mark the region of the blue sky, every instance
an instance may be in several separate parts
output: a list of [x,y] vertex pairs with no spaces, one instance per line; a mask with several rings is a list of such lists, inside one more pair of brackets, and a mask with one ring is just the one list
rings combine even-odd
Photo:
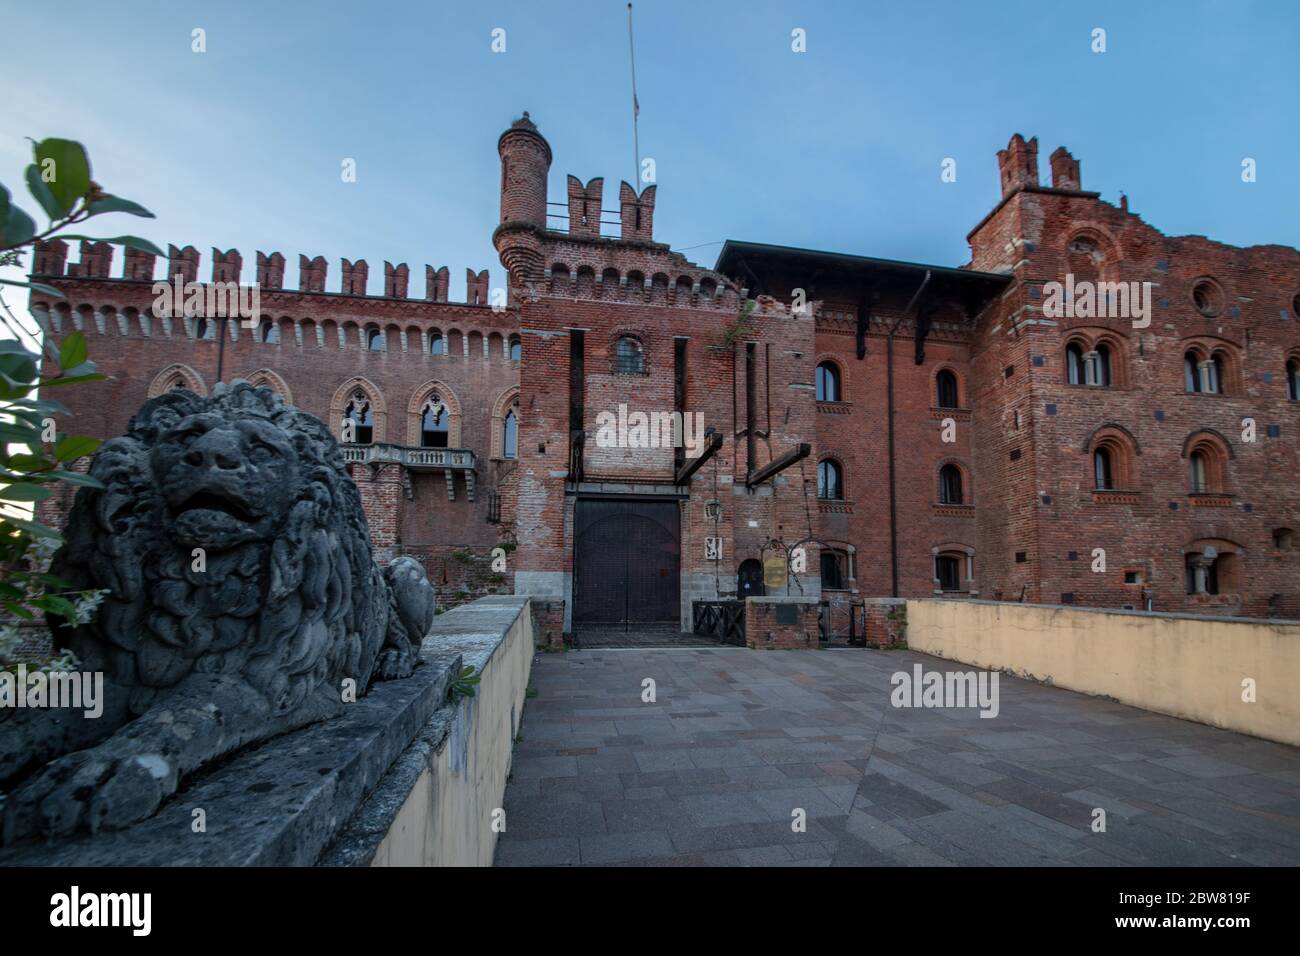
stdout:
[[[659,186],[655,235],[704,265],[714,262],[721,239],[734,238],[955,265],[968,261],[965,235],[999,198],[994,154],[1015,131],[1039,137],[1043,178],[1051,150],[1063,143],[1081,160],[1084,184],[1113,202],[1124,189],[1133,210],[1169,234],[1195,233],[1233,244],[1300,243],[1300,125],[1295,122],[1300,6],[1292,0],[1207,2],[791,2],[640,0],[635,6],[641,154],[656,159]],[[411,264],[413,295],[423,295],[423,264],[451,266],[453,299],[463,297],[465,267],[490,268],[494,287],[505,277],[489,241],[498,216],[497,135],[526,108],[553,146],[550,199],[562,200],[565,174],[606,177],[606,208],[616,207],[617,182],[631,176],[632,154],[625,0],[494,2],[164,2],[23,4],[0,6],[0,180],[19,196],[31,137],[68,136],[87,144],[99,183],[154,210],[156,221],[104,217],[99,234],[135,231],[159,243],[198,246],[206,279],[213,245],[243,251],[249,278],[255,249],[286,254],[286,284],[296,287],[298,253],[327,256],[330,291],[337,289],[340,256],[371,263],[371,293],[381,292],[383,260]],[[1094,27],[1107,30],[1107,53],[1090,52]],[[1241,182],[1242,158],[1256,159],[1258,182]],[[191,30],[206,29],[207,53],[191,52]],[[357,183],[341,182],[342,159],[356,159]],[[941,162],[957,160],[957,182],[940,182]],[[807,53],[790,51],[794,28],[806,30]],[[506,30],[506,53],[491,52],[491,31]]]

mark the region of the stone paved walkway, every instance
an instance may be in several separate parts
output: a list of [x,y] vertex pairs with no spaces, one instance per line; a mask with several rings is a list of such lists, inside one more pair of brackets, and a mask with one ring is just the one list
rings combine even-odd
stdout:
[[[1300,750],[1002,675],[999,717],[982,720],[975,709],[894,709],[889,702],[891,674],[920,662],[928,669],[967,669],[910,651],[838,650],[820,652],[666,648],[590,650],[538,655],[531,680],[539,695],[527,701],[505,801],[507,828],[497,847],[496,865],[1278,865],[1300,865]],[[656,682],[657,703],[641,703],[643,679]],[[1106,810],[1106,833],[1092,833],[1093,808]],[[807,832],[792,832],[793,809],[806,810]]]

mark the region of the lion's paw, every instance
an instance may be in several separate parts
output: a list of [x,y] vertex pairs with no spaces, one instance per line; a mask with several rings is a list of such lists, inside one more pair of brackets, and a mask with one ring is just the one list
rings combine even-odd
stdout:
[[379,680],[393,680],[408,677],[412,674],[414,667],[414,654],[408,649],[387,648],[381,652],[376,668],[375,677]]
[[82,831],[122,828],[152,815],[162,801],[176,790],[178,774],[170,761],[158,754],[112,755],[99,747],[60,757],[8,796],[4,812],[3,835],[6,844],[32,836],[56,837]]

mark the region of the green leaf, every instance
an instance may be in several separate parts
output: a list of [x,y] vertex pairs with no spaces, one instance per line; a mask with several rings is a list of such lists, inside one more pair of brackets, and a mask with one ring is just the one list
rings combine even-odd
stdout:
[[137,249],[162,258],[166,258],[166,254],[158,247],[148,240],[138,237],[129,235],[107,238],[100,238],[77,234],[59,234],[55,237],[66,240],[70,239],[85,240],[92,242],[105,242]]
[[88,208],[91,215],[96,215],[104,213],[119,212],[146,218],[156,218],[153,213],[136,203],[116,196],[106,195],[102,198],[90,204]]
[[15,472],[28,474],[51,471],[55,469],[55,465],[40,456],[32,454],[16,454],[9,460],[10,469]]
[[66,216],[90,190],[91,176],[90,164],[84,147],[76,141],[54,138],[48,138],[34,145],[35,157],[41,179],[45,181],[52,196],[56,202],[60,218]]
[[41,381],[40,385],[52,387],[55,386],[67,385],[81,382],[103,380],[108,377],[102,373],[89,373],[89,374],[69,376],[62,376]]
[[31,445],[39,445],[41,441],[41,428],[28,422],[15,421],[17,422],[0,422],[0,441],[8,443],[17,443]]
[[93,453],[102,443],[100,439],[83,436],[65,436],[56,443],[54,451],[56,457],[60,462],[74,460]]
[[6,516],[5,522],[13,526],[36,536],[48,538],[62,542],[62,537],[57,531],[37,522]]
[[64,294],[56,288],[42,283],[34,282],[0,279],[0,284],[10,285],[20,287],[28,288],[40,292],[45,295],[64,298]]
[[40,169],[36,164],[32,164],[27,167],[25,174],[29,193],[37,200],[51,222],[63,218],[58,200],[50,189],[49,185],[42,180]]
[[0,488],[0,499],[8,501],[15,501],[38,502],[44,500],[53,494],[53,490],[34,484],[10,484]]
[[12,382],[16,386],[29,385],[37,380],[38,374],[35,357],[24,349],[23,351],[0,352],[0,375]]
[[59,363],[62,369],[68,370],[76,368],[87,360],[88,350],[84,334],[79,331],[75,331],[62,340],[59,346]]
[[55,478],[68,484],[100,489],[105,487],[103,483],[87,474],[60,469],[49,473],[50,477]]
[[57,616],[62,617],[70,621],[76,618],[76,607],[67,599],[59,596],[46,594],[31,601],[31,606],[45,610]]
[[14,205],[9,205],[6,218],[0,225],[0,247],[13,247],[22,245],[30,241],[36,234],[36,224],[22,209]]

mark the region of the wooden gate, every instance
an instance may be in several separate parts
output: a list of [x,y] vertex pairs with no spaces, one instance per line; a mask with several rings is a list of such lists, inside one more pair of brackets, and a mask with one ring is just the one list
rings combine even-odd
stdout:
[[665,502],[630,499],[579,499],[575,507],[575,537],[574,624],[626,625],[649,623],[680,623],[680,596],[679,505],[674,501]]

